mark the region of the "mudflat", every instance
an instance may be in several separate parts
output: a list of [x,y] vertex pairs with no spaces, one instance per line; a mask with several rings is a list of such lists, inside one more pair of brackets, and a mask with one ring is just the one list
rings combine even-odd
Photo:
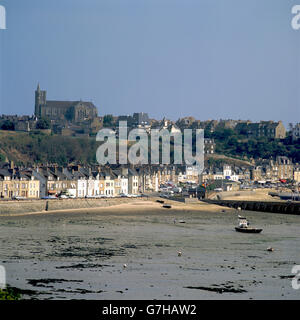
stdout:
[[[300,220],[298,216],[256,212],[243,212],[253,226],[263,228],[262,234],[238,234],[234,229],[237,223],[237,214],[236,210],[203,203],[189,204],[166,200],[173,207],[165,208],[154,200],[134,200],[130,202],[118,204],[108,207],[62,210],[0,217],[0,264],[6,267],[7,284],[19,289],[24,299],[187,299],[300,299],[299,291],[292,288],[291,282],[294,276],[291,272],[294,265],[300,264],[299,232]],[[274,248],[273,252],[267,251],[268,246]]]

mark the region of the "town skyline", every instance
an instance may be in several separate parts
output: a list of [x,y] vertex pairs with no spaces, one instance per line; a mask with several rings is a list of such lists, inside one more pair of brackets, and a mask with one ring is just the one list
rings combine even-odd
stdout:
[[[293,121],[286,122],[280,119],[278,120],[267,118],[269,119],[258,119],[260,120],[236,118],[229,116],[225,118],[219,118],[211,119],[213,118],[203,119],[198,120],[205,121],[230,121],[228,120],[239,121],[259,122],[270,121],[277,122],[281,121],[288,130],[290,124],[295,124],[299,123],[298,118],[293,119]],[[151,116],[151,112],[148,112],[144,110],[138,110],[137,112],[133,112],[133,114],[138,113],[144,113],[149,115],[149,119],[156,120],[168,119],[175,122],[185,118],[191,117],[197,119],[193,114],[187,114],[182,116],[178,118],[162,116],[161,118],[156,118]],[[105,110],[99,113],[99,107],[96,105],[94,105],[92,100],[89,100],[88,103],[93,105],[97,111],[98,114],[95,116],[102,118],[107,115],[111,115],[117,118],[121,116],[130,116],[130,113],[124,113],[116,114],[110,110],[106,112]],[[33,108],[30,112],[17,114],[13,112],[7,113],[6,114],[2,113],[2,116],[21,116],[19,117],[26,116],[36,116],[36,112],[35,107],[36,109],[34,98],[33,101]],[[81,99],[77,99],[74,96],[73,99],[69,100],[64,99],[60,102],[80,102],[87,103]],[[53,100],[53,96],[50,95],[50,102],[60,101],[58,100]],[[40,87],[40,83],[38,80],[37,85],[38,89]],[[40,90],[43,92],[48,92],[46,91]],[[47,96],[48,98],[48,93]],[[63,98],[65,97],[60,97]]]

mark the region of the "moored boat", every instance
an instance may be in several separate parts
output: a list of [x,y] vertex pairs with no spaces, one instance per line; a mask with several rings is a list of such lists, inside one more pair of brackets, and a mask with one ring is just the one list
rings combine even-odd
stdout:
[[238,216],[239,220],[239,224],[237,228],[236,226],[235,229],[237,232],[250,233],[259,233],[263,230],[260,228],[255,228],[249,227],[249,223],[247,219],[244,217]]
[[261,229],[248,227],[244,228],[246,227],[235,227],[235,230],[239,232],[248,233],[259,233],[263,230]]

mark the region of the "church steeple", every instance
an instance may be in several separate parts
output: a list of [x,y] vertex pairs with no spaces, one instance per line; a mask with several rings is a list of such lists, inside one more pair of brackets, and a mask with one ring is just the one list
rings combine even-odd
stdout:
[[42,91],[41,92],[39,83],[38,82],[37,89],[35,92],[35,116],[39,118],[42,114],[42,109],[46,104],[46,91]]

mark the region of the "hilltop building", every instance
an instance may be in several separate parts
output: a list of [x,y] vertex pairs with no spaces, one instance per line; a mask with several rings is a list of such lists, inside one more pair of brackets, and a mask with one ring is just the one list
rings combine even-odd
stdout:
[[46,117],[52,120],[60,121],[63,120],[67,120],[71,122],[80,122],[91,119],[97,117],[97,109],[92,102],[76,101],[51,101],[46,99],[46,91],[40,89],[39,83],[35,92],[35,116],[38,118]]
[[258,123],[245,122],[247,123],[240,123],[236,125],[235,129],[239,134],[243,134],[247,135],[248,138],[252,137],[256,138],[265,137],[275,139],[284,139],[286,136],[286,130],[282,122],[282,121],[277,122],[269,121],[262,121]]

